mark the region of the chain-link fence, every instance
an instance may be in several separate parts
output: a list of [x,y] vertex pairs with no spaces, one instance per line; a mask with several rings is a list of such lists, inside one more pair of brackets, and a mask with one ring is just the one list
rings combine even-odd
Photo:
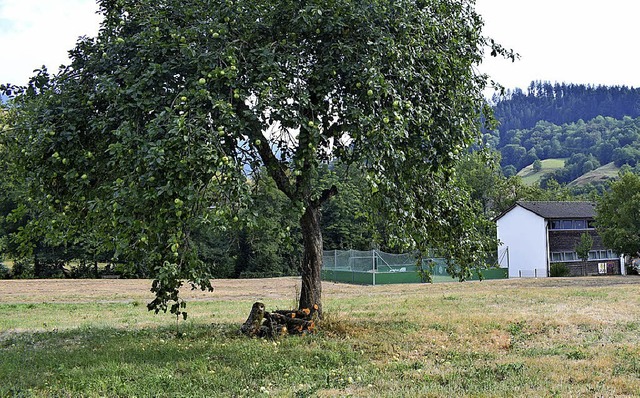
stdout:
[[[329,281],[365,284],[418,283],[427,281],[427,274],[430,274],[433,282],[453,281],[446,269],[447,265],[444,258],[431,257],[420,259],[411,253],[395,254],[386,253],[378,250],[361,251],[353,250],[332,250],[323,252],[323,264],[322,275],[323,279]],[[497,269],[489,269],[481,271],[484,279],[502,279],[507,277],[506,269],[499,268]],[[477,273],[473,279],[478,279]]]

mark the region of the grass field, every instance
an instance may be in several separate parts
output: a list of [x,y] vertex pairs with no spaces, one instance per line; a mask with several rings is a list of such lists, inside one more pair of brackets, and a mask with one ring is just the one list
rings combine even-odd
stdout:
[[541,179],[545,175],[559,169],[563,168],[567,159],[563,158],[556,159],[549,159],[541,160],[541,164],[542,166],[541,170],[537,172],[533,170],[533,164],[525,167],[516,174],[521,177],[524,184],[529,185],[537,185]]
[[300,280],[293,278],[213,281],[216,289],[213,293],[187,292],[189,319],[177,325],[170,315],[154,315],[146,312],[150,282],[137,280],[0,280],[0,396],[45,397],[105,396],[172,397],[239,396],[318,397],[461,397],[564,397],[639,396],[640,388],[640,277],[559,278],[406,285],[358,286],[330,283],[323,284],[326,316],[317,334],[276,340],[248,339],[237,333],[254,300],[264,301],[268,309],[293,307]]

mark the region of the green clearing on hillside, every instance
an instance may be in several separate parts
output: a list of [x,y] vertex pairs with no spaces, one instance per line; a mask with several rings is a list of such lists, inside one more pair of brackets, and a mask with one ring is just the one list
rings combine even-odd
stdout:
[[569,185],[572,186],[579,186],[586,185],[590,183],[602,183],[613,178],[617,178],[620,168],[615,166],[614,162],[611,162],[592,171],[587,173],[576,179],[572,181]]
[[521,177],[524,184],[529,185],[537,185],[542,178],[547,174],[563,168],[567,159],[568,158],[560,158],[556,159],[549,159],[541,160],[542,167],[540,171],[536,172],[533,169],[533,164],[528,165],[516,174]]
[[[87,302],[88,284],[81,293],[65,292],[64,301],[80,293],[82,303],[43,303],[43,294],[59,297],[43,280],[37,302],[12,302],[15,286],[0,295],[0,396],[49,397],[53,396],[116,397],[140,396],[167,397],[219,396],[256,397],[264,396],[293,397],[449,397],[504,396],[515,397],[552,396],[636,396],[640,389],[640,277],[553,278],[411,285],[359,286],[324,283],[326,319],[317,334],[276,340],[248,339],[237,333],[253,301],[261,295],[268,308],[286,306],[290,295],[288,279],[213,282],[222,290],[208,299],[189,303],[190,318],[181,324],[178,338],[170,317],[150,315],[138,301],[102,303],[99,297]],[[264,289],[279,285],[281,293]],[[98,289],[106,282],[96,281]]]
[[[533,171],[533,164],[527,166],[518,172],[517,175],[521,177],[524,184],[531,186],[534,185],[538,185],[541,179],[547,174],[563,168],[567,159],[565,158],[558,159],[546,159],[541,161],[542,169],[538,172]],[[611,162],[579,177],[567,185],[572,186],[582,186],[591,183],[601,183],[613,178],[617,177],[620,169]]]

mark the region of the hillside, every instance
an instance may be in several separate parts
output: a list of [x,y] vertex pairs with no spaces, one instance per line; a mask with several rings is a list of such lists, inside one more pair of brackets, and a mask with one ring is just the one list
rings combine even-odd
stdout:
[[[556,173],[562,170],[565,166],[567,159],[546,159],[541,161],[542,168],[538,171],[533,171],[533,164],[528,165],[518,172],[517,174],[522,180],[525,185],[533,186],[537,186],[545,177],[552,176]],[[612,161],[605,165],[581,175],[567,184],[569,187],[579,187],[591,184],[601,184],[617,177],[620,170]]]
[[611,162],[594,170],[584,174],[571,182],[568,186],[583,186],[589,184],[596,184],[603,183],[609,180],[617,177],[620,170],[613,162]]
[[540,181],[544,176],[554,172],[563,168],[565,164],[567,159],[546,159],[541,161],[542,168],[538,171],[534,171],[533,164],[528,165],[518,172],[517,175],[521,177],[524,184],[529,185],[538,185]]
[[[526,91],[515,90],[502,97],[494,97],[494,114],[499,123],[498,129],[485,133],[485,141],[500,152],[503,171],[508,175],[519,174],[527,184],[535,184],[551,178],[562,184],[580,185],[590,183],[599,183],[616,175],[619,168],[626,164],[633,169],[640,164],[640,89],[616,86],[612,87],[565,84],[551,84],[547,82],[532,82]],[[532,164],[537,160],[543,161],[543,170],[533,173]],[[564,165],[558,166],[553,159],[565,159]]]

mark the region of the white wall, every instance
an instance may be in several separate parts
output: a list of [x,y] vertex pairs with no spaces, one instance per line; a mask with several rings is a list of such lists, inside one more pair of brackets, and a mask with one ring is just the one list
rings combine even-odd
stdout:
[[497,234],[501,245],[498,251],[508,250],[508,261],[505,255],[500,265],[505,268],[508,264],[510,278],[525,277],[547,277],[547,235],[545,219],[517,205],[497,221]]

